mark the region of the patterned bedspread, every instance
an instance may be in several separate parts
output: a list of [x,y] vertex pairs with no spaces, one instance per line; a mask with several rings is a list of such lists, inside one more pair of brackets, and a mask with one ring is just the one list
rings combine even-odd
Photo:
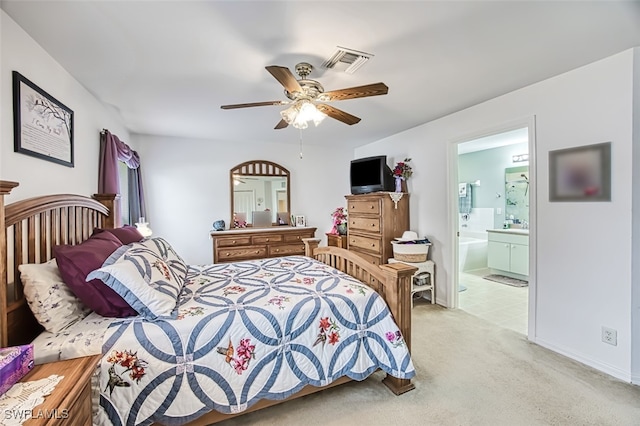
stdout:
[[115,321],[105,335],[101,371],[101,404],[113,424],[182,424],[212,410],[228,413],[241,412],[262,399],[284,399],[307,385],[324,386],[343,376],[361,381],[379,368],[397,378],[411,379],[416,373],[402,336],[382,298],[371,289],[355,279],[324,264],[303,255],[272,259],[203,266],[190,266],[179,304],[178,318],[149,321],[139,318]]

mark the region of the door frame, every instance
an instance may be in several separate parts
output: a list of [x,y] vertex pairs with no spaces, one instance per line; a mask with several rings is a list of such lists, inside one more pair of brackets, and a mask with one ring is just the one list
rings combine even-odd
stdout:
[[528,308],[528,331],[527,335],[529,340],[534,340],[535,336],[537,293],[537,164],[536,137],[536,116],[532,115],[473,132],[463,137],[450,141],[448,145],[448,186],[449,232],[451,244],[451,252],[449,257],[452,263],[448,264],[452,279],[448,281],[446,290],[448,303],[448,308],[459,309],[459,273],[458,269],[459,255],[459,236],[458,191],[458,144],[526,127],[528,131],[528,137],[530,194],[529,203],[529,285]]

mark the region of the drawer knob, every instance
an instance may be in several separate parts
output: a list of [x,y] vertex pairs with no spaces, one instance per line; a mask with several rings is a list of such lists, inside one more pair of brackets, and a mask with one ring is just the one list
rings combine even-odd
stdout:
[[255,253],[258,254],[261,252],[258,250],[256,250]]
[[300,238],[300,236],[295,237],[299,240]]
[[269,238],[266,238],[266,242],[269,242]]
[[371,247],[375,247],[376,246],[374,242],[373,244],[372,242]]
[[236,244],[236,240],[232,240],[232,244]]
[[374,209],[374,206],[372,205],[371,204],[370,209]]
[[275,249],[275,252],[279,252],[279,249]]
[[231,256],[230,255],[230,253],[228,252],[224,255],[227,257]]
[[375,223],[372,223],[371,226],[374,227],[375,227]]

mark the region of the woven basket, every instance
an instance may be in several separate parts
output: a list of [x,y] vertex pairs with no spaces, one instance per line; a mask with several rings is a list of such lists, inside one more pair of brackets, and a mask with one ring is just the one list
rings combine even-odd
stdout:
[[410,262],[414,263],[423,262],[427,260],[430,244],[431,243],[423,244],[404,244],[398,243],[394,241],[392,244],[394,258],[399,261]]
[[401,261],[413,263],[425,262],[427,259],[427,253],[421,254],[396,253],[394,253],[394,258],[399,261]]

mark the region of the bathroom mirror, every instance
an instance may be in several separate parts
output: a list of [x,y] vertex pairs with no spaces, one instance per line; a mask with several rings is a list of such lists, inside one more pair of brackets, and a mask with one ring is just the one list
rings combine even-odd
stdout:
[[519,221],[520,223],[529,222],[529,166],[522,166],[518,167],[505,168],[505,220],[513,219]]
[[276,163],[260,160],[254,160],[237,165],[230,170],[231,217],[230,228],[245,227],[253,227],[257,228],[275,226],[290,225],[290,174],[288,170]]

